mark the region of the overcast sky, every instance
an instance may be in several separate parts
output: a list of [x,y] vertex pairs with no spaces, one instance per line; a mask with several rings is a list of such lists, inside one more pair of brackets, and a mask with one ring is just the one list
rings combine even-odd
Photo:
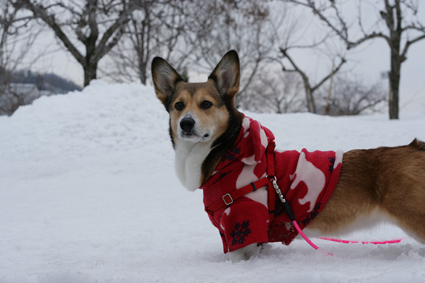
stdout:
[[[407,59],[402,65],[400,91],[400,105],[402,110],[414,110],[425,111],[425,39],[412,45],[409,50]],[[341,71],[358,76],[372,83],[381,80],[381,73],[389,71],[389,48],[386,42],[382,39],[377,39],[364,43],[347,53],[348,62]],[[83,84],[83,69],[70,54],[57,44],[57,40],[53,36],[53,32],[47,30],[39,37],[33,53],[44,52],[47,54],[33,66],[33,70],[43,72],[52,72],[71,80],[82,86]],[[312,54],[303,50],[299,50],[294,52],[294,56],[304,70],[308,70],[308,73],[317,79],[323,76],[325,69],[329,69],[329,62],[323,63],[325,60],[316,54]],[[420,7],[420,17],[425,19],[425,6]],[[195,80],[206,80],[206,74],[197,76],[196,75]],[[307,12],[300,13],[301,17],[311,17],[311,13]],[[98,70],[98,78],[102,77]],[[382,79],[384,83],[388,83],[386,79]],[[102,59],[99,65],[102,66]],[[370,18],[375,17],[372,14]],[[52,53],[53,49],[57,51]],[[192,76],[191,81],[195,78]]]

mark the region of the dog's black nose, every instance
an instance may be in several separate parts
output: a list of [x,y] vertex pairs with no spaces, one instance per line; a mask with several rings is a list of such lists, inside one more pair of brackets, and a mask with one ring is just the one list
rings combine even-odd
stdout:
[[180,126],[184,133],[191,133],[195,124],[195,120],[191,117],[184,117],[180,122]]

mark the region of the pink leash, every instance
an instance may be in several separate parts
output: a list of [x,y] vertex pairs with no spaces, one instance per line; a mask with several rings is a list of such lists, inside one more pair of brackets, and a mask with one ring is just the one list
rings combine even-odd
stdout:
[[[308,244],[316,250],[317,250],[321,249],[317,246],[304,234],[295,220],[291,221],[299,233],[304,239]],[[408,237],[404,237],[404,238],[392,240],[382,241],[362,241],[361,244],[375,244],[373,245],[390,244],[399,243],[404,239]],[[344,240],[332,238],[322,237],[319,239],[330,241],[347,244],[354,243],[359,243],[359,241],[353,240]],[[325,250],[322,250],[328,254],[328,255],[332,256],[334,255]]]
[[[314,244],[302,231],[296,221],[291,208],[289,204],[284,197],[277,183],[277,181],[276,177],[272,177],[270,181],[271,181],[274,188],[277,194],[283,205],[283,209],[297,230],[299,234],[303,237],[306,242],[316,250],[319,250],[319,247]],[[333,256],[332,254],[326,251],[327,254]]]
[[[276,177],[273,177],[271,180],[273,186],[279,198],[283,204],[283,208],[285,212],[288,216],[298,232],[304,239],[308,244],[316,250],[322,250],[311,241],[302,231],[296,221],[291,208],[289,204],[284,197],[277,183]],[[362,241],[361,244],[372,244],[376,245],[383,244],[387,244],[400,243],[403,238],[399,239],[384,241]],[[359,241],[345,240],[341,240],[339,239],[323,237],[319,239],[330,241],[347,244],[352,243],[359,243]],[[332,254],[324,250],[328,255],[333,256]]]
[[[317,246],[304,234],[295,220],[292,221],[292,222],[295,227],[300,235],[301,235],[308,244],[316,250],[319,250],[319,247]],[[332,256],[334,255],[325,250],[322,250],[328,255]]]
[[361,241],[361,242],[354,240],[344,240],[332,238],[322,237],[319,239],[330,241],[347,244],[353,243],[370,244],[378,245],[385,244],[389,244],[400,243],[402,240],[408,238],[406,237],[399,239],[383,241]]

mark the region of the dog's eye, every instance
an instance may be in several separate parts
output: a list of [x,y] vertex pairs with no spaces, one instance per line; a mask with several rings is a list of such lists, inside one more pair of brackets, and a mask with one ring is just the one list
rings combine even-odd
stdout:
[[175,105],[175,109],[179,111],[183,110],[184,108],[184,104],[181,102],[177,102]]
[[202,110],[203,109],[209,109],[213,104],[209,101],[205,100],[207,101],[203,101],[200,106]]

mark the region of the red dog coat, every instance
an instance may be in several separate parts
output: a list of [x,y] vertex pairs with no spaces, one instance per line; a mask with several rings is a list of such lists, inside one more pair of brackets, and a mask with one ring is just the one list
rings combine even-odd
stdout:
[[[304,149],[300,152],[296,151],[275,151],[275,163],[277,183],[290,206],[301,229],[305,228],[309,223],[325,206],[336,186],[340,174],[342,159],[342,151],[319,151],[309,152]],[[287,216],[283,211],[281,201],[277,197],[274,211],[269,212],[267,185],[236,199],[230,206],[223,206],[213,213],[209,213],[209,217],[215,227],[219,230],[223,243],[224,252],[233,251],[253,243],[282,242],[289,245],[298,234]],[[265,151],[268,144],[275,139],[272,132],[258,122],[248,117],[244,117],[241,130],[235,143],[222,158],[209,180],[199,188],[203,190],[205,208],[210,206],[225,195],[258,180],[266,176],[267,164]]]

